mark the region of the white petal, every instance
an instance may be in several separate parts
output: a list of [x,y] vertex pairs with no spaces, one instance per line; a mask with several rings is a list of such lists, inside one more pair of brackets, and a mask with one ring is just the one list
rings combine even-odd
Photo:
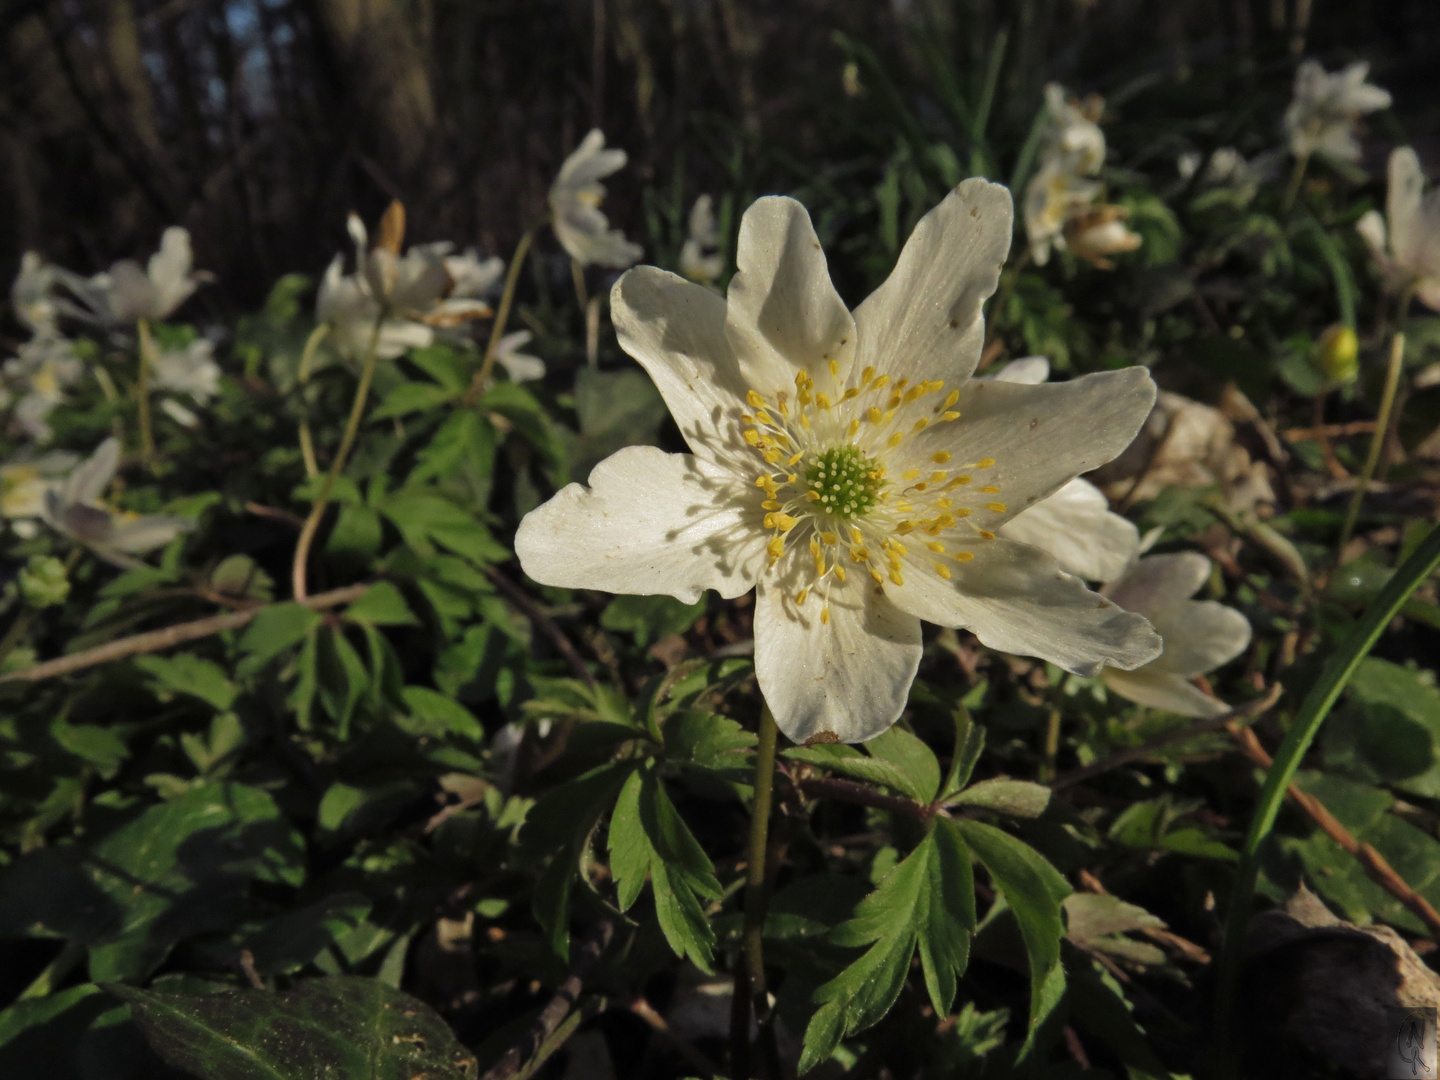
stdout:
[[85,504],[98,500],[110,483],[119,464],[121,450],[119,440],[112,436],[101,443],[88,459],[75,470],[67,480],[63,490],[64,502]]
[[1417,155],[1411,147],[1401,147],[1391,153],[1388,164],[1388,185],[1386,214],[1396,260],[1407,270],[1417,270],[1417,254],[1423,238],[1417,227],[1421,209],[1424,177]]
[[990,649],[1043,658],[1079,675],[1094,676],[1106,662],[1129,670],[1153,659],[1160,653],[1161,639],[1144,618],[1126,611],[1086,587],[1079,579],[1062,572],[1053,556],[1034,547],[1003,538],[967,545],[976,557],[968,563],[949,563],[952,580],[944,581],[932,568],[923,551],[908,557],[903,586],[885,586],[894,605],[932,624],[969,629]]
[[820,623],[820,596],[811,596],[800,610],[793,605],[794,589],[780,587],[769,575],[758,587],[754,622],[756,674],[762,692],[780,728],[791,740],[802,743],[828,731],[843,742],[860,742],[879,735],[893,725],[905,707],[922,652],[919,619],[896,609],[880,591],[859,584],[856,574],[847,585],[831,590],[829,625]]
[[154,285],[138,264],[131,260],[123,260],[114,264],[108,273],[106,298],[107,310],[101,317],[120,323],[133,322],[142,318],[148,319],[159,318],[159,301]]
[[793,393],[795,373],[808,368],[824,389],[829,360],[838,362],[838,381],[846,380],[855,354],[856,331],[854,321],[830,281],[826,259],[804,206],[788,197],[770,196],[758,200],[745,211],[740,227],[736,259],[737,271],[729,284],[726,332],[748,386],[768,397],[781,390]]
[[1150,667],[1189,679],[1213,671],[1238,656],[1250,644],[1252,627],[1241,612],[1214,601],[1187,600],[1170,611],[1151,619],[1164,641],[1164,652]]
[[557,178],[557,185],[576,187],[590,184],[623,168],[627,160],[626,151],[616,148],[604,149],[605,137],[600,129],[591,129],[579,146],[563,163]]
[[1141,367],[1098,373],[1063,382],[1031,386],[971,379],[961,386],[956,408],[962,415],[957,421],[933,424],[912,439],[905,440],[890,459],[892,475],[909,465],[930,468],[927,462],[936,451],[950,452],[953,470],[962,470],[966,464],[993,457],[997,464],[983,472],[976,472],[974,483],[999,486],[998,500],[1007,508],[998,514],[977,506],[971,521],[979,527],[992,529],[1051,494],[1074,477],[1113,459],[1128,446],[1150,413],[1157,390],[1147,370]]
[[856,309],[855,321],[859,337],[857,363],[914,383],[936,379],[957,383],[970,375],[978,362],[984,337],[983,302],[994,293],[1011,241],[1013,210],[1010,193],[1005,187],[979,178],[962,182],[917,223],[888,279]]
[[1047,358],[1039,356],[1030,356],[1011,361],[991,376],[981,377],[995,381],[1016,383],[1030,385],[1037,385],[1048,381],[1050,370],[1050,363]]
[[753,585],[757,569],[763,562],[765,536],[755,513],[743,508],[741,480],[690,455],[672,455],[650,446],[627,447],[598,464],[590,475],[590,488],[572,483],[523,519],[515,539],[515,550],[527,575],[546,585],[640,595],[666,594],[693,604],[705,589],[714,589],[727,599],[739,596]]
[[1088,580],[1109,581],[1119,577],[1135,554],[1139,543],[1138,528],[1120,515],[1110,512],[1108,501],[1102,492],[1083,479],[1076,478],[1005,524],[1000,532],[1008,538],[1040,548],[1055,556],[1064,571]]
[[1356,228],[1383,272],[1388,272],[1390,261],[1387,245],[1387,232],[1385,220],[1379,212],[1373,209],[1366,212],[1356,224]]
[[738,461],[754,455],[739,438],[738,413],[744,410],[746,387],[726,333],[726,300],[713,292],[671,273],[649,266],[635,268],[622,276],[611,291],[611,315],[621,347],[642,365],[655,383],[693,453],[709,462]]
[[1100,676],[1108,688],[1126,698],[1139,704],[1184,716],[1203,718],[1218,716],[1230,710],[1225,703],[1205,693],[1179,675],[1155,670],[1152,664],[1138,670],[1126,672],[1107,667]]
[[135,554],[143,553],[165,545],[176,536],[194,529],[194,523],[187,519],[163,515],[146,515],[130,520],[115,520],[113,525],[103,544],[107,550]]
[[1210,573],[1211,561],[1195,551],[1143,557],[1123,577],[1106,588],[1104,593],[1124,608],[1150,616],[1162,613],[1194,595],[1206,581]]
[[192,260],[191,238],[187,230],[178,226],[170,226],[163,234],[159,251],[148,262],[148,276],[155,290],[156,306],[152,318],[166,318],[195,291],[198,283],[191,274]]

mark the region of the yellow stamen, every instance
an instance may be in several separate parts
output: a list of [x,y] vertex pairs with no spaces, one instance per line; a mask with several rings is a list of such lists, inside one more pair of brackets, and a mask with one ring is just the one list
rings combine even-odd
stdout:
[[940,421],[953,421],[960,418],[961,414],[955,411],[945,411],[940,417]]
[[830,621],[830,610],[827,604],[822,608],[821,617],[821,621],[822,625],[828,625]]
[[966,551],[962,551],[957,553],[952,557],[959,562],[968,562],[974,560],[974,553]]
[[747,403],[753,408],[758,409],[764,408],[765,404],[764,398],[760,395],[754,389],[747,391],[746,398]]
[[783,538],[779,536],[774,536],[767,545],[767,550],[772,558],[777,559],[783,555],[784,551],[784,545]]
[[892,582],[897,586],[903,586],[904,582],[902,574],[898,568],[892,568],[889,576]]
[[986,507],[991,511],[995,513],[1005,513],[1007,508],[1005,503],[993,502]]
[[990,468],[996,464],[996,459],[987,457],[982,459],[976,463],[974,467],[980,469]]
[[946,580],[951,580],[952,576],[950,570],[945,566],[937,561],[931,564],[939,576]]
[[809,588],[802,588],[797,595],[796,600],[797,605],[803,605],[808,597],[809,593]]
[[979,489],[981,492],[989,494],[998,494],[1000,490],[999,486],[993,485],[986,485]]
[[946,451],[939,451],[932,455],[931,459],[934,463],[941,464],[947,463],[951,458],[952,455]]
[[892,447],[898,446],[903,439],[903,434],[899,432],[895,432],[887,441],[889,446]]

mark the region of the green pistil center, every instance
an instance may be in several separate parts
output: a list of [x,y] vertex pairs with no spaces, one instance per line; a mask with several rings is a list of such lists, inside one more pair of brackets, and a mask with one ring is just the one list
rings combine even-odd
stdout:
[[876,478],[880,467],[875,462],[853,446],[846,445],[831,448],[821,453],[807,470],[804,480],[818,498],[817,510],[842,517],[863,516],[877,505],[884,481]]

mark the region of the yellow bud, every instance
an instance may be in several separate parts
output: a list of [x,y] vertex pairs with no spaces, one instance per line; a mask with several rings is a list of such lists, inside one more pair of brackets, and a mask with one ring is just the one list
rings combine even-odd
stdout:
[[1337,324],[1328,328],[1322,335],[1319,345],[1319,357],[1321,366],[1327,378],[1333,383],[1350,383],[1358,377],[1358,339],[1354,330],[1342,324]]

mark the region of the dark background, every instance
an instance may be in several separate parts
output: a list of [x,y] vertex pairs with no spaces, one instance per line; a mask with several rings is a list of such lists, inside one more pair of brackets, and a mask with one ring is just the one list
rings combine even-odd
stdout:
[[[699,191],[752,195],[809,186],[823,203],[827,184],[873,185],[895,144],[900,113],[953,146],[961,162],[1005,180],[1049,79],[1110,99],[1111,162],[1172,177],[1177,150],[1227,142],[1226,117],[1250,109],[1268,119],[1282,112],[1298,54],[1319,56],[1329,67],[1357,57],[1373,61],[1372,80],[1395,93],[1395,110],[1372,123],[1373,168],[1394,141],[1411,140],[1432,165],[1440,154],[1425,136],[1437,130],[1440,4],[1426,0],[1016,0],[233,0],[10,0],[0,4],[0,273],[11,273],[25,248],[84,273],[153,250],[163,226],[178,221],[194,233],[197,263],[220,277],[201,299],[213,316],[257,304],[281,273],[318,270],[344,242],[344,215],[354,208],[372,219],[392,196],[408,203],[412,240],[447,239],[506,255],[525,226],[543,214],[545,191],[562,158],[593,123],[631,154],[632,171],[613,177],[607,211],[652,257]],[[991,63],[998,69],[983,154],[976,158],[949,90],[975,105]],[[846,94],[841,75],[848,60],[857,64],[860,93]]]

